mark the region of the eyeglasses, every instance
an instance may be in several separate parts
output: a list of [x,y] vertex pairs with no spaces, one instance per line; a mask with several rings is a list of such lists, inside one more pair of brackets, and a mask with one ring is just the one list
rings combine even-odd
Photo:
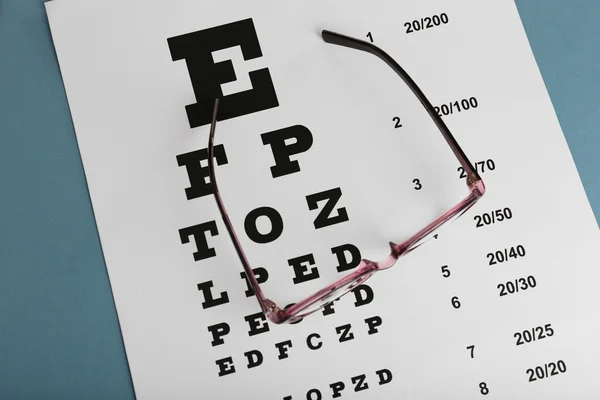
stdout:
[[214,158],[214,141],[219,104],[219,99],[215,99],[208,148],[208,168],[214,196],[219,210],[243,268],[247,279],[254,292],[262,310],[266,317],[274,323],[295,322],[307,316],[337,300],[370,278],[375,272],[387,269],[394,265],[400,257],[408,254],[434,236],[440,227],[446,223],[459,217],[472,207],[485,194],[485,186],[477,171],[473,166],[449,130],[436,109],[429,101],[415,82],[393,58],[374,44],[327,30],[322,30],[322,37],[325,42],[370,53],[381,59],[399,75],[439,130],[460,165],[461,178],[465,179],[469,194],[464,199],[401,243],[389,242],[390,254],[378,263],[363,258],[353,272],[290,306],[282,308],[275,302],[265,296],[255,276],[230,220],[219,190],[215,173]]

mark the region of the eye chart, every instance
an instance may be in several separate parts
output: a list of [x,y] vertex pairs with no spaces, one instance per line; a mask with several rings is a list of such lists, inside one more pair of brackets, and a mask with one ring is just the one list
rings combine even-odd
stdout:
[[[543,399],[594,399],[600,392],[598,290],[598,229],[512,0],[413,1],[242,1],[54,0],[46,6],[79,144],[137,397],[141,399]],[[219,181],[232,221],[264,290],[288,303],[328,284],[325,278],[352,271],[360,257],[370,257],[370,241],[386,243],[392,231],[405,236],[419,228],[416,213],[397,219],[384,187],[393,186],[398,199],[429,207],[434,196],[426,170],[427,152],[402,157],[393,184],[374,171],[387,170],[395,148],[377,148],[375,138],[386,135],[406,145],[417,139],[408,122],[412,113],[393,102],[392,77],[377,69],[382,61],[325,44],[319,34],[324,28],[372,42],[390,53],[415,79],[456,137],[485,182],[488,192],[470,211],[390,269],[376,274],[351,294],[297,323],[276,326],[263,317],[217,210],[208,176],[206,147],[215,92],[223,97],[224,113],[220,115],[215,156]],[[458,183],[464,173],[457,165],[446,172]]]

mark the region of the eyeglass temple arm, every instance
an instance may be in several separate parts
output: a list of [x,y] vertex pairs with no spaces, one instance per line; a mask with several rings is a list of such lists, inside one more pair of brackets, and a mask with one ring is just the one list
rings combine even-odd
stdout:
[[254,292],[264,314],[267,315],[277,309],[276,305],[270,300],[265,297],[249,263],[225,209],[219,190],[215,172],[214,157],[214,139],[216,128],[219,103],[218,97],[215,101],[212,118],[210,132],[208,150],[209,175],[212,188],[220,213],[229,235],[233,243],[238,256],[242,264],[247,278]]
[[446,125],[422,91],[414,81],[402,67],[390,56],[384,51],[372,43],[351,37],[327,30],[322,30],[322,37],[325,42],[367,52],[376,56],[382,60],[396,72],[403,80],[417,97],[435,123],[454,153],[461,165],[467,173],[467,184],[470,188],[476,185],[481,179],[479,175],[451,133]]

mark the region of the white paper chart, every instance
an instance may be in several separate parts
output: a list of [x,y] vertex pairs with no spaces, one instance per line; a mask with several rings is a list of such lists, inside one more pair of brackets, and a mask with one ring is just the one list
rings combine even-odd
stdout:
[[[76,131],[137,397],[141,399],[271,399],[275,400],[376,399],[597,399],[600,395],[600,331],[597,253],[600,233],[512,0],[403,1],[313,0],[292,2],[256,1],[53,0],[46,8]],[[390,269],[376,274],[356,291],[296,324],[274,325],[263,317],[220,217],[208,181],[207,144],[213,100],[207,93],[220,92],[228,106],[218,125],[216,161],[221,189],[234,225],[264,290],[288,303],[326,285],[326,279],[352,269],[357,251],[370,259],[372,244],[406,236],[419,227],[418,213],[400,214],[415,205],[436,213],[432,180],[460,182],[462,172],[456,165],[444,179],[428,170],[427,151],[400,153],[419,139],[409,123],[413,112],[394,101],[394,76],[373,56],[324,43],[319,34],[324,28],[369,41],[387,51],[418,83],[477,168],[487,186],[486,194],[470,211]]]

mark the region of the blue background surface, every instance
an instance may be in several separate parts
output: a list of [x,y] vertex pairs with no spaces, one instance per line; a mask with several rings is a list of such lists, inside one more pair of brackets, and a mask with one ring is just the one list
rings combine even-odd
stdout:
[[[42,0],[0,0],[0,399],[133,399],[134,395],[115,309],[71,120]],[[537,60],[596,216],[600,216],[600,136],[597,132],[600,120],[600,3],[594,0],[563,1],[557,0],[517,0],[517,4]]]

